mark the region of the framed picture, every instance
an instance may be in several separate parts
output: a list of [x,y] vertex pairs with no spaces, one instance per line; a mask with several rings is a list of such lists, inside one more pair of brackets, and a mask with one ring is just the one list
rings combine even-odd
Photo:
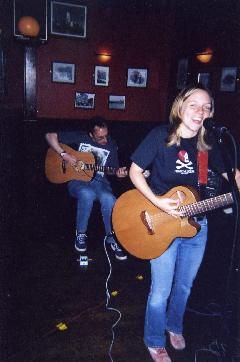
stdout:
[[220,91],[229,92],[234,92],[236,89],[237,68],[238,67],[225,67],[223,68],[222,68],[220,84]]
[[86,38],[86,29],[87,7],[85,6],[79,5],[71,3],[54,1],[51,1],[51,34],[73,37]]
[[52,80],[53,82],[64,83],[71,83],[71,84],[75,83],[75,64],[60,62],[52,62]]
[[92,109],[94,109],[95,105],[95,94],[93,93],[80,92],[76,92],[75,97],[75,108]]
[[147,83],[147,79],[148,73],[147,69],[143,68],[128,68],[127,79],[127,86],[130,87],[142,87],[142,88],[146,87]]
[[210,73],[198,73],[198,77],[197,79],[198,83],[202,84],[204,87],[209,88],[210,86]]
[[177,72],[176,83],[176,88],[180,90],[186,87],[188,79],[188,58],[181,58],[178,62]]
[[119,95],[109,95],[109,109],[114,110],[124,110],[125,108],[125,96]]
[[95,85],[102,86],[108,86],[109,80],[109,67],[107,66],[95,66]]

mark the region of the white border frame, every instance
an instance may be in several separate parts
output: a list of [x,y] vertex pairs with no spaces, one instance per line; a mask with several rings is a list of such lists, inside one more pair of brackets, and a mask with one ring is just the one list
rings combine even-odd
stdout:
[[238,67],[223,67],[221,71],[220,87],[220,91],[227,92],[235,92],[236,90],[237,69],[237,68]]
[[126,106],[126,96],[124,95],[114,95],[110,94],[108,100],[108,106],[109,110],[125,110]]
[[75,64],[72,63],[58,62],[53,61],[52,64],[52,71],[51,69],[52,75],[52,82],[63,83],[75,84]]
[[127,87],[131,87],[146,88],[147,84],[148,74],[148,69],[146,68],[128,68],[127,73]]
[[[86,34],[87,12],[87,6],[79,5],[71,3],[67,3],[55,1],[51,1],[51,19],[50,24],[51,22],[50,29],[52,34],[71,37],[86,38]],[[74,23],[80,26],[83,26],[83,30],[81,32],[73,29]],[[61,29],[59,31],[56,27],[56,17],[60,25],[59,25]],[[62,12],[65,12],[65,24],[63,21],[63,16]],[[57,10],[60,12],[57,14]],[[70,18],[68,20],[68,14]],[[80,18],[83,17],[83,19]]]
[[[94,75],[95,83],[96,86],[108,86],[109,84],[109,66],[95,66],[95,71]],[[100,73],[101,71],[102,77],[100,77]]]
[[[75,104],[74,102],[75,108],[88,109],[94,109],[95,107],[95,93],[91,93],[79,91],[76,91],[75,94]],[[77,99],[78,98],[80,99]]]

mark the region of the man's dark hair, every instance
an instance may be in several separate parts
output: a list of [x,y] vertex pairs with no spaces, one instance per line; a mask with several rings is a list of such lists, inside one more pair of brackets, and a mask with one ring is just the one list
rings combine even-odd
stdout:
[[96,126],[100,128],[108,128],[107,122],[106,121],[103,117],[97,116],[89,120],[87,131],[88,129],[88,133],[93,133]]

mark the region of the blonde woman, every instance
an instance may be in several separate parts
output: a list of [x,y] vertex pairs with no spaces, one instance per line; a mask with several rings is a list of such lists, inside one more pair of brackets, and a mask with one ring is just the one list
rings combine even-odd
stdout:
[[[208,168],[224,176],[225,169],[217,145],[208,143],[206,136],[206,131],[203,125],[206,118],[213,116],[214,108],[213,98],[207,89],[198,85],[182,90],[173,103],[170,115],[170,125],[164,125],[154,128],[147,136],[132,155],[132,164],[130,170],[130,178],[137,189],[158,208],[175,217],[180,216],[179,206],[181,202],[181,195],[176,199],[164,197],[160,198],[156,195],[163,194],[173,187],[180,185],[192,186],[197,190],[199,185],[198,164],[198,151],[208,151]],[[207,220],[206,215],[202,215],[196,218],[202,229],[192,238],[176,238],[169,247],[160,257],[151,260],[151,285],[146,308],[144,332],[144,341],[153,360],[157,362],[170,362],[171,359],[166,349],[166,341],[167,335],[173,348],[177,350],[183,350],[186,345],[183,333],[183,322],[186,306],[193,283],[203,258],[207,237]],[[152,165],[151,178],[149,184],[143,176],[143,170]],[[240,188],[239,170],[235,175]]]

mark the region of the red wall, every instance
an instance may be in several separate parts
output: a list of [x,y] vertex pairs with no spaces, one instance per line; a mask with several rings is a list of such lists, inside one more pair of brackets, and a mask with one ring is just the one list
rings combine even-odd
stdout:
[[[148,8],[136,11],[134,7],[119,6],[114,5],[108,8],[99,5],[99,1],[91,2],[87,8],[87,38],[84,39],[50,35],[47,43],[39,46],[38,50],[37,89],[37,118],[75,119],[87,119],[95,115],[100,115],[110,120],[151,121],[164,120],[167,116],[167,104],[169,92],[169,80],[171,69],[171,51],[174,34],[173,28],[174,24],[174,15],[161,10]],[[72,63],[76,64],[76,80],[75,84],[52,83],[51,78],[51,61]],[[96,54],[102,49],[108,51],[112,54],[111,60],[106,65],[110,67],[110,78],[108,87],[95,86],[93,77],[95,65],[105,65],[98,62]],[[148,68],[148,79],[146,88],[134,88],[126,86],[128,67],[135,68]],[[75,91],[81,91],[96,94],[94,110],[74,108]],[[126,110],[108,110],[108,98],[109,94],[126,96]]]

